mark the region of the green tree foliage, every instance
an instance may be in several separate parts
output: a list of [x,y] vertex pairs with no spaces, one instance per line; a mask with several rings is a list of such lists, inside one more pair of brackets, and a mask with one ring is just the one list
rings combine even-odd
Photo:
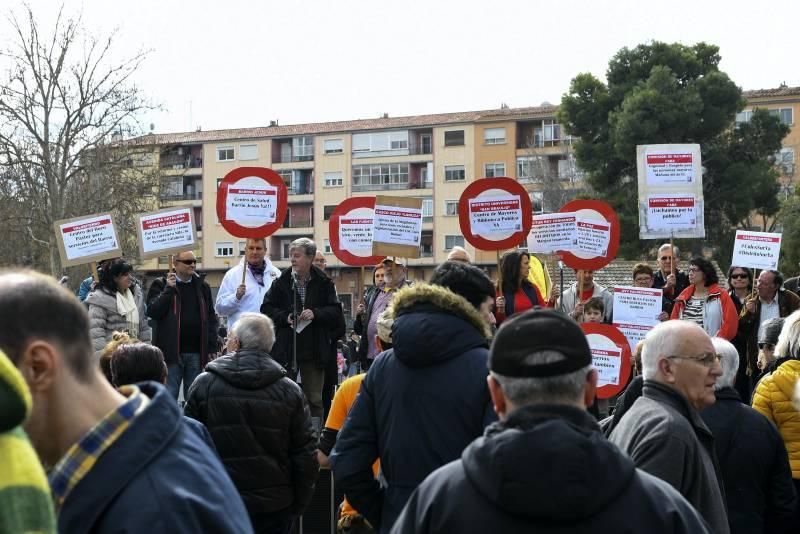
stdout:
[[571,81],[569,92],[563,96],[558,118],[568,132],[580,139],[574,146],[578,164],[586,171],[590,186],[617,210],[622,229],[620,254],[625,257],[640,257],[656,243],[639,241],[636,154],[636,146],[642,144],[679,143],[701,144],[704,172],[705,217],[707,238],[705,243],[695,240],[685,244],[684,249],[700,250],[704,245],[717,249],[721,261],[730,256],[732,227],[753,225],[749,218],[753,212],[768,218],[778,212],[776,173],[769,158],[777,151],[788,129],[766,111],[755,111],[750,122],[734,127],[734,116],[745,104],[740,88],[719,68],[720,57],[717,46],[701,43],[692,46],[654,42],[632,48],[623,48],[609,62],[606,84],[587,72],[579,74]]

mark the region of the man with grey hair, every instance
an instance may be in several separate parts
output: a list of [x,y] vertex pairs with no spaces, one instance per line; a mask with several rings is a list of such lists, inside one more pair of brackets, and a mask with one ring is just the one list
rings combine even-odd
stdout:
[[315,243],[307,238],[299,238],[290,244],[291,268],[285,270],[275,281],[263,301],[261,312],[273,320],[276,330],[276,338],[272,353],[274,358],[288,368],[290,376],[294,379],[299,370],[303,390],[309,402],[312,416],[321,422],[323,411],[322,393],[325,367],[336,355],[330,342],[330,333],[336,329],[341,322],[342,309],[332,280],[313,263],[317,250]]
[[456,261],[464,263],[471,264],[471,258],[467,250],[460,246],[454,246],[449,253],[447,257],[447,261]]
[[671,314],[675,299],[690,285],[688,274],[679,270],[679,248],[666,242],[659,247],[657,260],[659,268],[656,271],[653,278],[653,288],[659,288],[663,289],[664,311]]
[[201,422],[207,427],[221,459],[241,495],[256,532],[289,532],[295,517],[301,515],[311,499],[318,471],[316,456],[316,436],[313,430],[308,405],[299,387],[287,377],[286,372],[269,354],[275,339],[273,323],[269,318],[257,313],[242,313],[229,331],[228,342],[229,354],[213,361],[192,385],[184,414]]
[[684,496],[700,512],[714,533],[729,533],[721,476],[715,452],[713,435],[697,413],[715,402],[714,387],[722,372],[718,356],[708,334],[696,324],[688,321],[668,321],[655,326],[645,337],[642,355],[642,372],[644,379],[642,397],[637,399],[612,432],[609,439],[630,455],[638,467],[668,482]]
[[630,459],[605,440],[596,421],[585,411],[595,396],[598,374],[591,364],[591,354],[586,337],[576,323],[554,310],[535,309],[511,318],[500,327],[490,352],[488,386],[500,422],[489,427],[484,434],[469,445],[459,459],[436,470],[414,491],[391,533],[580,532],[614,531],[662,533],[708,533],[701,517],[680,494],[663,481],[636,468]]
[[788,533],[797,530],[793,524],[796,502],[795,490],[785,445],[775,425],[751,407],[742,403],[734,384],[739,364],[739,356],[735,347],[729,342],[721,338],[712,338],[714,349],[719,356],[723,372],[715,387],[716,402],[701,412],[701,417],[713,434],[715,449],[718,456],[726,493],[729,525],[732,534],[769,533]]

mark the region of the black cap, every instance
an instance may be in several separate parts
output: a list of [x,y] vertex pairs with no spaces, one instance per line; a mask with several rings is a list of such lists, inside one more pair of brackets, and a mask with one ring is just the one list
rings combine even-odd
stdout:
[[[501,375],[511,377],[530,377],[543,378],[571,373],[592,364],[592,355],[585,335],[577,323],[561,313],[551,309],[535,308],[508,319],[502,324],[495,337],[490,350],[489,361],[490,370]],[[556,362],[534,365],[524,362],[529,355],[542,351],[555,351],[564,355],[566,359]]]

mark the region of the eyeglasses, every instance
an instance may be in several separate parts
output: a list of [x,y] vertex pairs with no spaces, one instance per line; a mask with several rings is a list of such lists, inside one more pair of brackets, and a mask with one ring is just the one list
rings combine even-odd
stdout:
[[670,256],[663,256],[659,258],[661,262],[662,261],[665,261],[672,260],[672,257]]
[[774,350],[775,348],[775,344],[769,343],[760,343],[762,342],[758,343],[758,347],[761,351],[762,350],[766,348],[769,350]]
[[701,269],[695,266],[693,266],[689,268],[688,271],[694,273],[702,272]]
[[745,273],[735,273],[730,276],[731,279],[746,279],[750,277]]
[[198,262],[197,261],[196,259],[184,260],[179,259],[175,259],[174,261],[188,265],[194,265]]
[[699,357],[675,355],[669,356],[666,358],[673,359],[692,360],[706,367],[711,367],[717,362],[721,362],[721,357],[719,354],[707,353]]

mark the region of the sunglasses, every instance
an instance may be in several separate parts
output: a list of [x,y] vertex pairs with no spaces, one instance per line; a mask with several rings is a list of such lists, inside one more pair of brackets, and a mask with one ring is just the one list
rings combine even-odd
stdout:
[[175,259],[174,261],[188,265],[194,265],[198,262],[197,261],[196,259],[186,260]]
[[664,256],[660,258],[661,261],[665,261],[672,260],[672,257]]
[[758,347],[760,350],[764,350],[762,349],[766,348],[769,350],[774,350],[775,348],[775,344],[767,343],[758,343]]
[[750,277],[745,273],[735,273],[730,276],[731,279],[747,279]]

